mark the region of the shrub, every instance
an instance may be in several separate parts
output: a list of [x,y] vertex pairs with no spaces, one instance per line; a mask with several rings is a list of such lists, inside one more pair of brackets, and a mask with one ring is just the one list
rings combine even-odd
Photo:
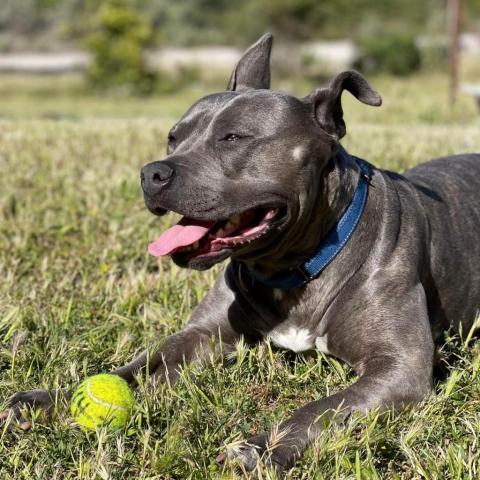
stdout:
[[420,55],[413,36],[405,34],[387,34],[363,39],[359,41],[359,56],[355,66],[365,73],[389,73],[395,75],[407,75],[419,69],[421,64]]
[[93,57],[87,73],[88,79],[93,87],[99,89],[112,89],[130,93],[148,94],[155,88],[155,74],[147,68],[144,58],[145,49],[153,41],[153,34],[151,26],[141,13],[121,0],[109,0],[101,3],[98,11],[93,20],[93,27],[86,39],[86,44]]

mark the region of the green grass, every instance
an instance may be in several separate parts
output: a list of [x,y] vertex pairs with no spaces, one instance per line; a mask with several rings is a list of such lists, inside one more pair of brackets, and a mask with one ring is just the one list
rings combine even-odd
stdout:
[[[164,154],[167,129],[202,88],[164,98],[123,99],[92,97],[81,91],[76,96],[69,85],[58,101],[41,95],[30,80],[12,96],[0,95],[0,111],[6,119],[0,122],[0,408],[14,391],[36,388],[73,387],[87,375],[107,371],[130,360],[137,353],[154,345],[182,326],[215,277],[215,270],[203,273],[180,270],[166,260],[157,261],[146,254],[146,246],[173,218],[154,218],[144,208],[138,185],[139,166]],[[31,479],[185,479],[232,478],[232,472],[217,469],[214,459],[224,445],[265,429],[304,403],[344,388],[356,379],[349,367],[317,353],[301,356],[273,350],[265,344],[249,350],[239,345],[237,359],[230,368],[214,361],[204,369],[188,368],[174,387],[142,385],[137,394],[138,405],[129,427],[119,434],[96,433],[86,434],[74,426],[61,400],[52,423],[35,416],[32,432],[0,430],[0,478]],[[355,419],[346,427],[327,430],[290,473],[290,478],[433,479],[476,479],[480,477],[479,439],[480,425],[480,345],[472,341],[468,346],[450,337],[444,349],[451,354],[449,377],[423,405],[381,418],[375,412]],[[384,95],[386,108],[378,110],[346,102],[347,148],[380,166],[400,170],[432,157],[463,151],[480,151],[479,118],[470,99],[462,97],[460,106],[452,115],[444,105],[445,80],[435,76],[400,81],[383,78],[374,82]],[[0,93],[14,88],[10,79],[0,79]],[[43,117],[54,109],[67,120],[55,121]],[[306,94],[309,85],[300,86]]]
[[[199,96],[223,89],[227,82],[222,78],[213,77],[192,84],[190,88],[181,90],[168,95],[158,95],[151,97],[130,97],[126,96],[92,95],[88,90],[82,77],[73,74],[63,75],[57,78],[45,77],[28,77],[11,74],[0,76],[0,119],[46,119],[79,121],[86,118],[122,119],[143,118],[162,120],[172,125]],[[369,79],[374,87],[382,94],[384,102],[381,109],[366,107],[360,104],[347,93],[343,97],[349,126],[353,123],[363,123],[409,124],[414,123],[437,124],[474,124],[480,127],[480,121],[475,103],[472,97],[461,93],[456,107],[452,112],[448,105],[448,82],[446,77],[438,73],[427,74],[423,73],[407,78],[394,78],[386,76]],[[314,82],[298,78],[276,80],[274,77],[273,88],[294,93],[300,96],[306,95],[319,85]],[[478,81],[480,74],[480,68],[477,76],[470,74],[471,82]]]

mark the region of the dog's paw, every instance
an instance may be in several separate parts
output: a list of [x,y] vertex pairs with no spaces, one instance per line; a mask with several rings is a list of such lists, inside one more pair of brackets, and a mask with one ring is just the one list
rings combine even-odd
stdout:
[[237,472],[248,473],[255,472],[261,465],[268,469],[272,469],[278,474],[292,466],[297,456],[297,451],[288,445],[286,435],[274,429],[273,431],[255,436],[244,442],[229,445],[224,453],[220,454],[216,460],[218,464],[223,465],[227,463],[235,467]]
[[56,391],[37,390],[34,390],[16,393],[8,400],[6,409],[0,413],[0,422],[8,422],[10,427],[16,424],[23,430],[26,431],[32,427],[32,422],[26,419],[24,413],[30,409],[42,409],[47,415],[51,413],[55,404]]
[[266,450],[266,442],[261,438],[254,437],[246,442],[244,442],[228,445],[226,451],[218,456],[216,460],[218,464],[222,464],[228,463],[240,470],[247,472],[251,472],[255,470],[258,464],[261,462]]

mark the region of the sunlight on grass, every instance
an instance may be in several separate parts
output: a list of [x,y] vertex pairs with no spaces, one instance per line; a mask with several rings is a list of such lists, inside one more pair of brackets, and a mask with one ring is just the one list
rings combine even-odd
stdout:
[[[210,285],[219,269],[201,273],[182,270],[167,261],[150,258],[145,245],[172,221],[172,217],[154,218],[143,207],[138,180],[140,165],[163,157],[168,128],[197,94],[196,90],[167,98],[116,100],[71,95],[72,84],[56,99],[25,93],[9,98],[2,94],[14,88],[0,81],[0,115],[19,119],[0,121],[0,404],[16,391],[41,387],[72,387],[87,375],[111,370],[180,328]],[[186,479],[231,478],[231,472],[219,470],[214,460],[224,445],[264,430],[304,403],[345,387],[356,379],[352,371],[339,361],[319,354],[293,356],[264,344],[250,350],[239,344],[237,359],[228,367],[213,359],[206,368],[188,367],[175,387],[140,382],[136,414],[120,436],[102,432],[86,434],[74,427],[60,397],[53,424],[39,416],[31,433],[0,431],[0,470],[2,478],[90,478]],[[479,478],[480,347],[470,337],[468,350],[456,338],[449,338],[444,348],[456,362],[448,367],[448,379],[421,406],[379,417],[378,412],[353,418],[346,428],[327,429],[289,475],[299,479],[365,478]],[[382,167],[401,171],[431,157],[464,151],[480,151],[477,114],[467,98],[453,118],[440,100],[444,93],[442,80],[432,76],[433,90],[416,78],[403,82],[380,78],[376,85],[385,97],[385,111],[347,101],[347,149]],[[54,107],[63,116],[76,116],[76,121],[55,121],[41,118]],[[263,478],[275,478],[266,471]]]

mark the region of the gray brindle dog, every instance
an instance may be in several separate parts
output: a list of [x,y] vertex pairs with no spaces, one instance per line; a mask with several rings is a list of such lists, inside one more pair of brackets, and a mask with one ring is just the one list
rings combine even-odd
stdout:
[[[269,431],[255,436],[229,454],[251,472],[261,457],[280,471],[291,466],[324,427],[335,410],[341,420],[355,411],[396,408],[422,400],[432,391],[434,350],[446,329],[468,333],[480,302],[480,154],[467,154],[438,159],[409,170],[403,175],[381,170],[348,154],[338,143],[346,132],[340,99],[345,89],[366,105],[380,106],[381,98],[358,73],[349,70],[336,76],[329,85],[301,98],[270,90],[270,57],[272,37],[266,34],[244,54],[232,74],[226,91],[201,98],[169,132],[167,159],[148,164],[142,169],[141,182],[147,207],[157,216],[173,210],[185,217],[149,246],[153,255],[170,255],[177,265],[202,270],[230,257],[231,261],[181,331],[167,338],[161,350],[150,355],[144,354],[114,372],[130,382],[147,367],[157,381],[175,381],[184,362],[198,361],[210,351],[211,338],[221,336],[224,351],[233,351],[240,338],[251,344],[268,337],[274,345],[297,352],[316,349],[349,363],[360,378],[345,390],[303,406],[278,426],[285,434],[275,448],[269,448]],[[39,390],[15,394],[2,418],[11,413],[28,429],[19,409],[23,405],[51,408],[53,393]],[[220,454],[218,461],[223,462],[228,454]]]

